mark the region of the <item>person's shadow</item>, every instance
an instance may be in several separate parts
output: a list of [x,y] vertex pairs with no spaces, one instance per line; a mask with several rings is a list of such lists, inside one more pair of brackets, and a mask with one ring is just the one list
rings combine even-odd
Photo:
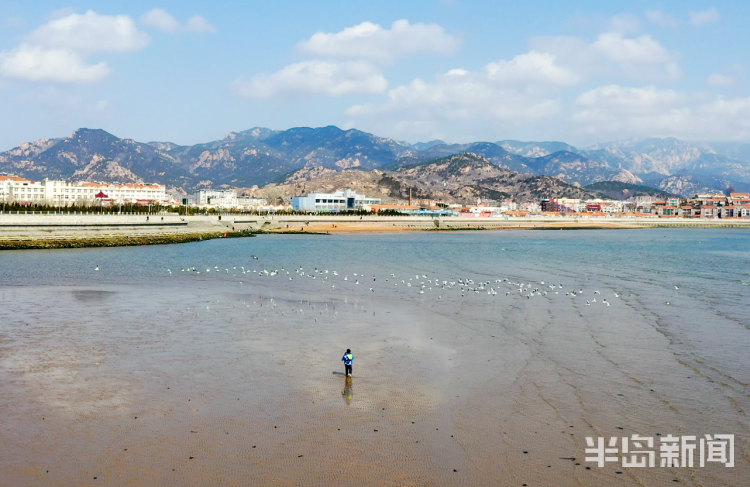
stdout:
[[352,405],[351,404],[353,397],[353,378],[349,376],[345,378],[345,384],[344,389],[342,392],[342,396],[348,405]]

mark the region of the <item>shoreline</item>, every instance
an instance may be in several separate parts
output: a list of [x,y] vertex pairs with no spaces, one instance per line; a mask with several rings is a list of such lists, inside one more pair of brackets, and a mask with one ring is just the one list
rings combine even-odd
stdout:
[[220,238],[250,237],[267,234],[312,235],[397,233],[517,230],[628,230],[648,228],[727,228],[750,229],[750,220],[687,220],[642,218],[638,219],[538,218],[483,219],[475,218],[387,217],[367,216],[363,218],[346,216],[292,215],[258,216],[236,215],[206,216],[182,217],[178,215],[137,216],[87,215],[62,216],[52,215],[0,215],[0,250],[83,248],[178,244]]
[[61,249],[82,248],[118,247],[177,244],[224,238],[247,238],[254,237],[256,233],[242,232],[228,232],[216,233],[194,232],[176,232],[169,235],[162,234],[152,235],[137,235],[133,236],[121,235],[77,235],[41,237],[27,236],[21,236],[0,240],[0,251],[5,250]]

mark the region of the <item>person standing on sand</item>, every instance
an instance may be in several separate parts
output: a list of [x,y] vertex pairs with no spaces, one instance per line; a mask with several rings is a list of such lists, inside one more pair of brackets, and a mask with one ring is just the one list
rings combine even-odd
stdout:
[[354,357],[350,349],[347,349],[346,353],[344,355],[341,360],[345,362],[345,374],[348,378],[352,376],[352,366]]

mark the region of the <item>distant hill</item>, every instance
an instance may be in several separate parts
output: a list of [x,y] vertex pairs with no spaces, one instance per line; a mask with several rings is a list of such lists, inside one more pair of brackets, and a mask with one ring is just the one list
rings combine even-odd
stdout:
[[437,139],[427,142],[420,142],[413,144],[412,143],[412,147],[419,151],[422,151],[427,150],[434,146],[439,145],[445,145],[446,143],[441,140]]
[[651,187],[615,181],[602,181],[585,186],[584,189],[594,192],[598,192],[609,198],[619,200],[624,200],[632,197],[641,196],[652,196],[661,198],[674,197],[679,197],[679,195],[659,190]]
[[348,170],[338,171],[321,167],[306,167],[291,174],[281,183],[243,190],[244,194],[275,198],[289,198],[295,195],[318,191],[329,192],[351,188],[358,192],[387,199],[407,199],[411,188],[413,198],[437,199],[449,203],[476,203],[477,199],[485,201],[500,201],[510,198],[520,201],[537,201],[543,197],[553,197],[589,198],[598,197],[597,193],[572,185],[553,177],[532,175],[514,172],[498,166],[488,159],[474,153],[462,153],[390,171],[375,169],[370,171],[360,170]]
[[542,157],[557,152],[563,151],[576,152],[576,148],[566,143],[553,141],[551,142],[523,142],[515,140],[501,140],[494,143],[507,151],[514,154],[526,157]]
[[724,191],[729,186],[739,189],[750,187],[750,144],[730,143],[696,144],[673,138],[642,138],[598,144],[581,149],[562,142],[525,142],[513,140],[459,144],[448,144],[441,140],[412,144],[378,136],[354,129],[343,130],[333,126],[315,128],[299,127],[281,131],[258,127],[228,134],[220,140],[186,146],[164,141],[144,143],[120,138],[101,129],[79,129],[67,137],[26,142],[8,151],[0,153],[0,171],[35,179],[64,178],[129,182],[140,181],[157,182],[187,191],[199,188],[249,187],[283,181],[287,175],[306,167],[323,167],[339,171],[351,169],[394,171],[441,158],[469,152],[483,157],[499,168],[514,172],[540,176],[553,176],[574,185],[587,185],[604,181],[614,181],[651,187],[685,196],[704,191]]

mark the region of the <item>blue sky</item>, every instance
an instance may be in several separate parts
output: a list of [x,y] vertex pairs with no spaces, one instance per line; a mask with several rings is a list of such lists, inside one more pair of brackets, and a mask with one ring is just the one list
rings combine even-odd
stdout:
[[65,136],[80,127],[102,128],[120,137],[190,144],[222,138],[226,132],[261,126],[275,129],[331,125],[358,129],[411,142],[440,138],[450,142],[509,139],[565,141],[579,146],[629,137],[675,136],[690,140],[750,141],[750,101],[747,52],[750,3],[739,1],[555,1],[495,2],[460,0],[268,2],[128,1],[0,1],[0,150],[7,150],[26,140]]

